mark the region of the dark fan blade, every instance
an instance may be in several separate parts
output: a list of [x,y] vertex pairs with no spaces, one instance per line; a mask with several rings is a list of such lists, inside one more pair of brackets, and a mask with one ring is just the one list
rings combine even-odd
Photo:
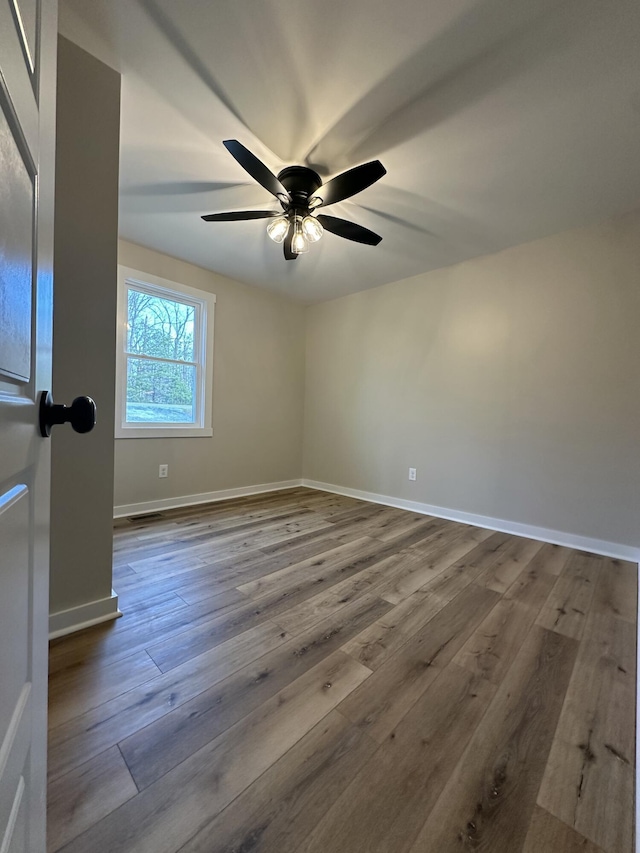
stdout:
[[317,218],[326,230],[339,236],[349,240],[373,246],[377,245],[381,242],[382,237],[368,229],[356,224],[343,219],[326,215],[318,215]]
[[275,196],[279,197],[283,195],[286,199],[290,198],[285,188],[271,171],[253,154],[243,145],[238,140],[225,140],[223,144],[240,165],[260,184]]
[[261,210],[257,211],[253,211],[218,213],[214,213],[200,217],[207,222],[218,221],[230,221],[249,220],[267,218],[277,216],[279,213],[272,211]]
[[386,174],[386,170],[380,162],[376,160],[353,168],[337,176],[321,186],[315,194],[323,199],[321,207],[339,202],[356,194],[370,186]]
[[291,246],[293,234],[293,228],[294,227],[290,226],[289,231],[283,242],[284,256],[286,260],[294,260],[299,256],[291,251]]

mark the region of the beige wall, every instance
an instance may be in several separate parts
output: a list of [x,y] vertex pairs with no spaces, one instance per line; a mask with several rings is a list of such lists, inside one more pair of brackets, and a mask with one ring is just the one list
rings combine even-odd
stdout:
[[[640,543],[640,214],[597,227],[572,231],[493,255],[308,308],[307,321],[304,477],[315,480],[639,547]],[[417,467],[418,481],[408,482],[408,466]]]
[[68,425],[55,427],[52,434],[51,554],[50,610],[53,614],[105,598],[111,595],[115,353],[116,294],[114,284],[117,266],[120,75],[64,38],[59,39],[58,69],[54,270],[53,390],[55,402],[70,404],[75,396],[92,395],[98,406],[98,421],[93,433],[78,435]]
[[[213,393],[213,438],[117,439],[115,443],[115,505],[119,506],[299,478],[301,469],[304,378],[304,307],[293,301],[241,283],[140,246],[120,241],[119,262],[124,265],[216,294]],[[158,465],[169,463],[169,478],[158,479]]]

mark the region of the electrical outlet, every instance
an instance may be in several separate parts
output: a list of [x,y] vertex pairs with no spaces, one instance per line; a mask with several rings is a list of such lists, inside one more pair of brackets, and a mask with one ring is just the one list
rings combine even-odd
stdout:
[[417,477],[417,469],[415,468],[409,468],[409,474],[408,476],[410,481],[416,481]]
[[160,464],[159,467],[159,475],[158,473],[159,478],[167,478],[168,476],[168,468],[169,468],[168,464]]

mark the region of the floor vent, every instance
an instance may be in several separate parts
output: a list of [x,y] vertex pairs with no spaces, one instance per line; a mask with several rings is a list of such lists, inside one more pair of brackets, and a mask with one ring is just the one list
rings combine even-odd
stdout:
[[128,517],[128,521],[134,522],[152,520],[158,519],[162,518],[162,513],[158,512],[153,512],[144,514]]

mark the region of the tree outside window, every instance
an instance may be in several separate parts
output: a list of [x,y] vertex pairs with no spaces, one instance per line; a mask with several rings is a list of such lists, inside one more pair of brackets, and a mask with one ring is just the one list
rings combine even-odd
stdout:
[[[195,391],[196,365],[194,358],[195,306],[142,292],[129,286],[127,296],[127,385],[126,418],[127,422],[169,422],[194,423],[196,418],[195,406],[196,396]],[[133,354],[147,357],[133,357]]]

